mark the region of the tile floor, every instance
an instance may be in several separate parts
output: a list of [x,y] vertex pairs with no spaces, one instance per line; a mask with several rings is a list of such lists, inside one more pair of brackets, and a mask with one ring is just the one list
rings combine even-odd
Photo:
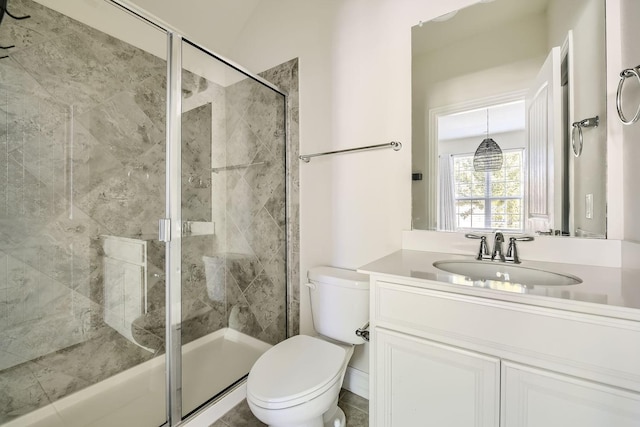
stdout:
[[[340,395],[339,406],[345,412],[347,423],[347,427],[368,427],[368,400],[348,391],[343,389]],[[239,404],[221,418],[209,427],[259,427],[265,425],[254,417],[249,408],[245,400]]]

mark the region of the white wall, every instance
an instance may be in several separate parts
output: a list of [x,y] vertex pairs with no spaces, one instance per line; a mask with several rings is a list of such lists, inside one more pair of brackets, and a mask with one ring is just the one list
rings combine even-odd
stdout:
[[[320,264],[354,268],[401,248],[401,231],[410,228],[411,208],[410,179],[411,145],[411,26],[472,2],[468,0],[443,1],[439,0],[263,0],[229,53],[232,59],[255,72],[296,57],[300,59],[300,152],[304,154],[387,142],[395,139],[404,143],[401,151],[384,150],[319,158],[300,167],[301,221],[301,270],[304,277],[308,268]],[[312,333],[307,295],[303,288],[301,295],[301,332]],[[354,356],[353,365],[360,370],[369,371],[365,353]]]

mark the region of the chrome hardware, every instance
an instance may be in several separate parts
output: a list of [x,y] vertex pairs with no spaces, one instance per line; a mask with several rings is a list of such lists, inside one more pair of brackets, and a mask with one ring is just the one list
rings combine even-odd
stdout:
[[533,241],[534,237],[530,236],[510,237],[506,256],[503,251],[503,243],[505,242],[505,238],[502,232],[496,230],[495,234],[493,251],[490,255],[486,240],[486,236],[469,233],[465,234],[465,238],[476,239],[480,239],[480,248],[475,260],[489,260],[494,261],[497,257],[500,262],[511,262],[517,264],[521,263],[518,255],[516,243],[518,241]]
[[480,239],[480,245],[478,253],[476,257],[477,260],[491,259],[491,257],[486,240],[486,236],[468,233],[464,237],[471,239]]
[[640,103],[633,118],[627,119],[622,110],[622,91],[624,83],[626,79],[635,76],[640,84],[640,65],[633,68],[629,68],[624,70],[620,74],[620,79],[617,90],[616,95],[616,106],[618,115],[621,121],[625,125],[630,125],[636,122],[640,119]]
[[[571,144],[573,152],[575,157],[579,157],[581,155],[583,148],[583,129],[585,128],[598,127],[599,123],[599,116],[594,116],[596,117],[589,118],[576,122],[572,123],[571,140]],[[576,148],[575,137],[576,130],[578,131],[579,141],[579,148]]]
[[392,142],[380,144],[360,147],[331,151],[312,154],[304,155],[299,155],[299,159],[306,163],[309,163],[311,158],[321,156],[336,154],[341,153],[345,153],[357,151],[384,148],[390,147],[395,151],[399,151],[402,147],[402,143],[397,141],[390,141]]
[[493,251],[491,257],[492,262],[498,256],[501,262],[506,262],[505,256],[503,252],[502,244],[505,242],[503,232],[497,231],[495,233]]
[[369,322],[367,322],[364,326],[360,328],[355,331],[356,336],[363,338],[364,340],[368,342],[369,340],[369,329],[368,331],[369,326]]
[[523,236],[521,237],[509,237],[509,244],[506,256],[506,262],[512,262],[516,264],[522,263],[521,262],[518,255],[516,241],[533,241],[535,237],[529,236]]

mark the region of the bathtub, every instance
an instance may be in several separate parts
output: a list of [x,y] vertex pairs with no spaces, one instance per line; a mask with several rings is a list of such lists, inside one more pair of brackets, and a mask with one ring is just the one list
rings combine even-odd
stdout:
[[[115,426],[156,427],[164,424],[166,412],[165,383],[165,357],[161,356],[150,360],[20,417],[2,425],[2,427],[109,427]],[[271,345],[229,328],[225,328],[183,345],[183,412],[189,413],[248,373],[253,364]]]

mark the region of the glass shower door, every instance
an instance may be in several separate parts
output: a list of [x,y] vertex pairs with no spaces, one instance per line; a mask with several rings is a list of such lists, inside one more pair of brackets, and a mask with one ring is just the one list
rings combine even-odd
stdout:
[[24,426],[36,421],[48,426],[126,425],[157,426],[166,421],[164,367],[164,249],[157,237],[157,218],[163,217],[165,169],[166,32],[107,2],[91,3],[97,20],[83,17],[83,23],[64,14],[70,2],[52,2],[58,11],[29,0],[7,2],[7,8],[16,16],[30,16],[20,22],[5,15],[0,27],[0,45],[15,44],[0,61],[0,424]]
[[180,54],[182,59],[181,79],[180,218],[182,226],[180,250],[181,254],[181,372],[182,413],[184,417],[244,377],[258,357],[272,345],[286,338],[286,271],[285,96],[262,82],[252,78],[187,41],[183,41]]

